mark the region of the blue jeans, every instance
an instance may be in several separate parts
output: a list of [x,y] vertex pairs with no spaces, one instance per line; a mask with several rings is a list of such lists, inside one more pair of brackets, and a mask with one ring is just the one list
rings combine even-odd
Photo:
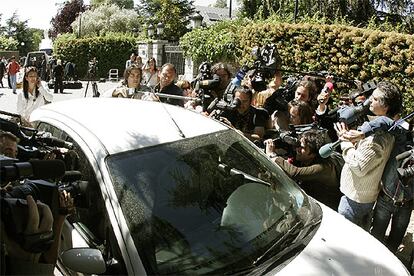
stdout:
[[[392,252],[396,252],[403,239],[405,233],[409,223],[412,209],[413,205],[413,201],[408,202],[403,205],[399,207],[395,206],[391,198],[384,194],[380,194],[380,196],[378,197],[376,206],[374,210],[373,223],[371,231],[371,234],[386,245]],[[385,241],[385,232],[391,219],[391,229],[388,237]]]
[[10,80],[13,91],[13,93],[16,92],[17,81],[16,74],[12,75],[10,75]]
[[342,215],[347,219],[366,230],[368,230],[370,225],[371,215],[373,206],[375,202],[369,203],[359,203],[354,201],[345,196],[341,196],[340,202],[338,208],[338,213]]

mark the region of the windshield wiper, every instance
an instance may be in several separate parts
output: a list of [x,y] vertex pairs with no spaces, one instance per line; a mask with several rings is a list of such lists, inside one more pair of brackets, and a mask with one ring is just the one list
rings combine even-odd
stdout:
[[245,179],[258,183],[263,184],[267,186],[271,186],[271,184],[258,178],[251,175],[235,168],[230,168],[227,164],[221,163],[218,166],[218,167],[220,171],[232,176],[235,175],[243,175]]
[[[280,246],[284,243],[288,241],[290,238],[295,237],[296,239],[296,233],[297,235],[300,226],[304,226],[302,222],[297,222],[294,226],[287,231],[283,236],[268,249],[252,263],[254,264],[252,265],[256,266],[263,262],[270,253],[274,251],[274,249]],[[283,251],[282,249],[281,253]]]

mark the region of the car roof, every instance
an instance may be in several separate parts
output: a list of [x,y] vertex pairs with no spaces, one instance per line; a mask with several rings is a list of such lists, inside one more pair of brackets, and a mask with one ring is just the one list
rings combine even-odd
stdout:
[[147,147],[228,129],[224,124],[200,114],[177,106],[155,102],[118,98],[83,98],[56,102],[41,107],[34,111],[31,116],[30,121],[42,121],[50,123],[57,122],[63,123],[78,133],[83,133],[82,138],[88,143],[87,139],[98,139],[110,154]]

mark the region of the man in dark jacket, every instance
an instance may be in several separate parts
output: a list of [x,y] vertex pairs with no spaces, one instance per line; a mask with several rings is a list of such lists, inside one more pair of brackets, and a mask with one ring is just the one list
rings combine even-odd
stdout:
[[[165,63],[162,67],[159,73],[159,77],[160,81],[158,85],[154,88],[156,93],[168,94],[178,96],[183,96],[183,93],[182,89],[175,85],[174,81],[176,77],[176,69],[174,65],[170,63]],[[177,99],[161,97],[161,102],[165,102],[173,105],[184,106],[184,101],[181,99]]]
[[54,93],[58,93],[58,90],[60,90],[60,94],[61,92],[62,94],[64,89],[63,84],[64,68],[63,68],[61,60],[57,60],[57,64],[54,68],[53,70],[54,80]]

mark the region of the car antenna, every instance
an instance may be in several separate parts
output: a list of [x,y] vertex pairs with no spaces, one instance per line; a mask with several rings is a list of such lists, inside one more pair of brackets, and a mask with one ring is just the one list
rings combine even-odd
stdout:
[[[161,103],[162,106],[165,111],[168,115],[169,117],[175,125],[177,129],[179,134],[182,138],[186,138],[184,134],[177,123],[176,122],[172,115],[169,112],[165,106],[160,100],[160,96],[165,96],[159,93],[155,93],[155,91],[154,91],[156,86],[152,88],[151,87],[151,92],[155,97],[159,103]],[[181,96],[169,95],[172,98],[176,98]],[[175,96],[173,97],[171,96]]]

